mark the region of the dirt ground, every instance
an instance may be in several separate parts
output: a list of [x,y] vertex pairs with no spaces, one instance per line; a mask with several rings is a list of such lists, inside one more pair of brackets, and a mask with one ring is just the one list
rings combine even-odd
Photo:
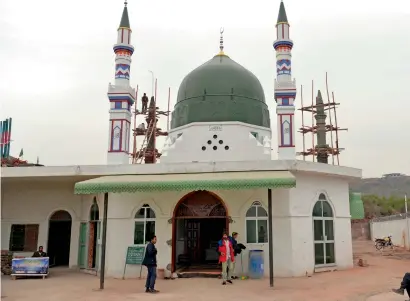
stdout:
[[366,267],[356,267],[350,270],[321,273],[310,277],[275,279],[275,287],[270,289],[268,280],[236,280],[233,285],[222,286],[219,279],[192,279],[158,280],[157,287],[161,292],[155,295],[149,295],[144,292],[145,280],[128,280],[106,279],[105,291],[98,291],[99,279],[94,276],[62,269],[52,269],[52,275],[47,279],[25,279],[11,280],[9,276],[2,276],[2,300],[9,301],[66,301],[70,300],[83,301],[126,301],[146,299],[159,300],[187,300],[192,301],[211,300],[215,301],[224,300],[245,300],[294,301],[298,300],[311,301],[315,300],[334,301],[357,301],[361,300],[374,301],[403,301],[407,298],[391,293],[389,289],[399,286],[403,274],[410,271],[410,251],[398,250],[391,255],[376,252],[371,242],[358,241],[354,243],[355,262],[360,258],[366,261],[370,265]]

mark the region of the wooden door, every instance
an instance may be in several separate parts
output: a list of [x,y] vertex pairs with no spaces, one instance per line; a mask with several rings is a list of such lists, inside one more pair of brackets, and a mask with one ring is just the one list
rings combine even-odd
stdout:
[[93,268],[94,253],[95,243],[95,231],[96,231],[94,222],[89,222],[89,230],[88,237],[89,235],[88,250],[88,267],[89,269]]
[[97,227],[97,237],[95,257],[96,257],[95,262],[95,268],[98,272],[100,265],[100,257],[101,239],[100,241],[101,233],[101,222],[99,221],[96,223]]
[[87,223],[81,223],[80,226],[79,241],[78,260],[78,266],[81,268],[85,268],[86,266],[86,260],[85,262],[86,254],[86,243]]
[[200,260],[200,222],[198,221],[190,220],[186,220],[185,222],[186,236],[186,253],[190,256],[191,262],[199,262]]

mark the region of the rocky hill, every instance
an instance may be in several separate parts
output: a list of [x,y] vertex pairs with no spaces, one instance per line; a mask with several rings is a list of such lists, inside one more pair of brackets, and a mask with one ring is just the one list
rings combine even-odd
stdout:
[[387,175],[380,178],[364,178],[355,182],[351,183],[350,187],[352,191],[356,192],[360,192],[366,195],[376,195],[380,197],[387,197],[393,196],[402,197],[406,192],[409,199],[410,199],[410,176],[400,175],[390,176],[392,175]]

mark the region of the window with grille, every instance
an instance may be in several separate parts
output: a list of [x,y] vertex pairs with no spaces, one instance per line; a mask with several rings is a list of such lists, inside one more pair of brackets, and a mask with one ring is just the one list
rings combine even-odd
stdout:
[[37,224],[13,224],[11,228],[10,238],[9,251],[33,252],[37,250],[38,241],[39,225]]

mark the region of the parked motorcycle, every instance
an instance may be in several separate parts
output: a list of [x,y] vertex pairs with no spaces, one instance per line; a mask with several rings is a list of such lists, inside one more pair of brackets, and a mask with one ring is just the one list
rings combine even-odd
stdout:
[[376,238],[375,241],[375,246],[377,250],[381,250],[383,248],[389,247],[393,248],[394,246],[392,241],[392,237],[391,235],[384,238]]

